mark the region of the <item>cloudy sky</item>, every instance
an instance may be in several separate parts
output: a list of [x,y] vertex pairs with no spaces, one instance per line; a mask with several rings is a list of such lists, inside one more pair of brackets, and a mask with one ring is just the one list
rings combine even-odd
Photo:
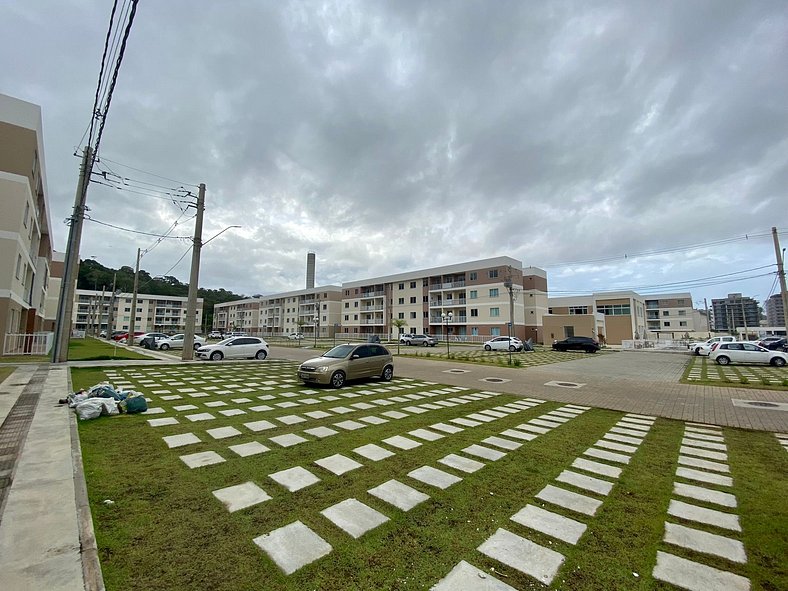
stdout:
[[[101,143],[102,168],[139,183],[175,188],[183,183],[207,185],[204,239],[237,224],[204,248],[200,285],[248,294],[302,289],[307,251],[317,252],[317,284],[330,284],[502,255],[547,269],[551,292],[560,295],[631,287],[647,293],[691,290],[696,301],[740,291],[762,300],[773,292],[775,258],[769,228],[788,229],[788,15],[784,1],[599,2],[451,1],[140,1]],[[43,110],[48,186],[56,248],[64,249],[79,165],[74,153],[89,122],[111,6],[110,0],[0,0],[0,92],[39,104]],[[88,194],[89,215],[99,221],[155,234],[164,233],[182,213],[173,202],[93,184]],[[86,221],[80,254],[112,267],[133,264],[137,248],[150,248],[155,239]],[[142,267],[155,276],[166,273],[189,246],[184,240],[167,239],[143,256]],[[169,273],[188,281],[189,255]],[[194,221],[182,219],[173,236],[190,235]]]

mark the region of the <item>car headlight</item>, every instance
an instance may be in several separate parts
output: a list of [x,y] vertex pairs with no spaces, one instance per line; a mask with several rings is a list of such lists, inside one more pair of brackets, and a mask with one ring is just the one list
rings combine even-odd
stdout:
[[328,366],[323,366],[318,368],[317,367],[317,371],[321,373],[325,373],[330,370]]

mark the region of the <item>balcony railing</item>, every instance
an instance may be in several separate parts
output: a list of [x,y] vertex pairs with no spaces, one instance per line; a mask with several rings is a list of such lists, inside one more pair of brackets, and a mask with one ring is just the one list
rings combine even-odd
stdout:
[[451,289],[461,288],[466,286],[466,282],[464,281],[447,282],[443,283],[435,283],[430,285],[430,291],[448,290]]
[[383,325],[385,324],[383,319],[362,319],[359,324],[366,325]]
[[383,304],[378,304],[380,305],[363,306],[359,309],[362,311],[382,311],[383,309]]
[[451,298],[453,299],[435,300],[431,300],[429,304],[430,307],[442,307],[459,306],[463,306],[467,304],[466,298]]
[[378,291],[364,292],[359,296],[363,299],[371,298],[376,297],[383,297],[386,293],[382,290]]
[[[453,315],[449,325],[462,324],[467,323],[467,316],[463,315]],[[430,324],[445,324],[445,321],[439,316],[431,316],[429,320]]]

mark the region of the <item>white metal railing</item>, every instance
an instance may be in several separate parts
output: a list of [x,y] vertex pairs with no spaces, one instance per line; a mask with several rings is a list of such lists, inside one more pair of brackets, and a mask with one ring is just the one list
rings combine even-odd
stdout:
[[687,341],[682,340],[662,339],[657,340],[647,339],[639,339],[637,340],[622,340],[621,346],[623,350],[636,349],[671,350],[687,350]]
[[43,333],[21,334],[6,334],[4,339],[3,350],[3,355],[48,355],[53,343],[54,333],[50,332],[41,332]]

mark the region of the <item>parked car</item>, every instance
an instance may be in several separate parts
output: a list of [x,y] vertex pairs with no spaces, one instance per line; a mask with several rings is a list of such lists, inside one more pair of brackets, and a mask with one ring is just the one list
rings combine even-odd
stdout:
[[118,341],[122,339],[120,338],[126,338],[127,334],[128,334],[127,331],[119,330],[114,330],[111,333],[111,335],[110,339]]
[[712,347],[715,343],[732,342],[736,341],[736,337],[729,335],[712,337],[705,341],[701,342],[693,342],[688,345],[688,347],[695,355],[708,356],[711,351]]
[[599,343],[591,337],[573,336],[560,341],[555,341],[552,345],[552,349],[558,351],[580,350],[589,353],[596,353],[600,348]]
[[102,330],[99,334],[99,338],[106,338],[107,335],[107,331],[106,330]]
[[[118,341],[127,343],[128,339],[128,331],[124,331],[113,337],[113,339]],[[134,338],[136,339],[141,336],[145,334],[145,331],[134,331]]]
[[[161,340],[168,338],[168,335],[161,333],[146,333],[139,338],[139,345],[147,349],[157,349],[157,343]],[[135,342],[138,340],[135,336]]]
[[779,367],[785,366],[788,361],[788,355],[784,352],[770,350],[750,342],[726,342],[716,344],[710,354],[710,359],[721,365],[727,365],[730,363],[749,363],[768,364]]
[[299,332],[295,332],[297,333],[292,333],[287,336],[291,340],[299,340],[304,339],[304,335]]
[[221,339],[223,335],[223,333],[219,331],[211,331],[208,336],[209,339]]
[[788,339],[785,337],[768,337],[766,338],[756,342],[756,344],[767,349],[771,350],[784,351],[788,351]]
[[501,336],[503,337],[496,337],[487,341],[483,345],[484,351],[498,350],[511,351],[513,352],[518,351],[522,351],[524,348],[523,342],[519,338],[515,337]]
[[407,345],[436,346],[437,340],[429,335],[419,334],[405,334],[400,338],[400,342]]
[[148,337],[153,337],[154,341],[169,337],[170,336],[164,333],[156,332],[148,332],[137,336],[135,332],[134,343],[136,345],[142,345],[142,340]]
[[196,350],[196,358],[217,361],[224,359],[243,358],[254,358],[260,360],[266,359],[269,353],[269,346],[263,338],[243,336],[241,337],[232,337],[211,345],[203,345]]
[[[184,334],[180,333],[180,334],[173,335],[157,342],[157,349],[165,351],[171,349],[182,349],[183,347]],[[205,338],[195,334],[194,339],[193,347],[196,351],[203,345],[205,344]]]
[[390,381],[393,376],[394,368],[392,355],[383,345],[372,343],[346,344],[336,346],[319,357],[305,361],[299,366],[297,375],[299,379],[305,383],[328,384],[335,388],[340,388],[345,384],[346,380],[371,377],[378,377],[385,381]]

